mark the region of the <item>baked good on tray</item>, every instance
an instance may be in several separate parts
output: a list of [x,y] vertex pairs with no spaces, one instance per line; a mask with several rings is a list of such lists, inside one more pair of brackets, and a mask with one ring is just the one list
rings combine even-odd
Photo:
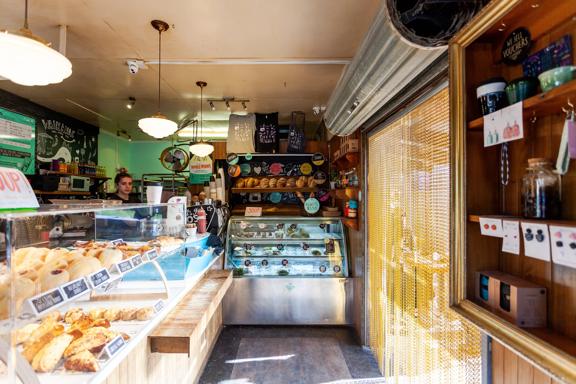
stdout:
[[34,357],[31,364],[33,369],[38,372],[49,372],[53,370],[61,358],[65,350],[70,344],[74,340],[74,336],[67,333],[64,333],[55,337],[46,344]]
[[64,366],[66,370],[84,372],[96,372],[100,369],[98,361],[92,353],[87,350],[83,350],[71,356],[65,361]]

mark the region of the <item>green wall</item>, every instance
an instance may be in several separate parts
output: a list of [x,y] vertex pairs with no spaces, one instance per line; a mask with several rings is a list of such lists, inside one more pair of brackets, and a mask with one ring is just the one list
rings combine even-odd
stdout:
[[[98,139],[98,153],[99,165],[106,167],[106,175],[113,179],[118,169],[122,167],[127,168],[128,172],[136,179],[141,178],[141,175],[147,173],[168,173],[169,171],[162,166],[159,160],[160,155],[163,149],[171,145],[171,143],[166,141],[152,141],[148,142],[140,141],[130,142],[123,138],[118,137],[105,131],[101,130]],[[113,183],[111,179],[108,183],[108,191],[114,191]]]

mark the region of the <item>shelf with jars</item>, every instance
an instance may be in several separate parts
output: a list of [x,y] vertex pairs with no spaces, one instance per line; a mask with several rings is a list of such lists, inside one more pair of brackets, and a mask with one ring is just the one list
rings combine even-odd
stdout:
[[574,115],[572,104],[576,97],[576,83],[573,79],[575,56],[570,42],[576,37],[576,2],[547,3],[518,0],[509,1],[499,0],[491,3],[450,41],[451,120],[453,189],[450,211],[453,218],[451,249],[452,264],[451,297],[452,308],[559,382],[576,382],[576,326],[572,320],[576,315],[576,246],[576,170],[567,150],[566,132],[570,129]]

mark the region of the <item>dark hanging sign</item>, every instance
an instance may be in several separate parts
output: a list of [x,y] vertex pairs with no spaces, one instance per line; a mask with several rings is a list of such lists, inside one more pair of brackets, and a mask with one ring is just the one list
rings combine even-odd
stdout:
[[526,28],[522,27],[513,31],[504,41],[501,53],[503,62],[509,65],[516,65],[523,61],[527,56],[530,50],[532,44],[530,32]]

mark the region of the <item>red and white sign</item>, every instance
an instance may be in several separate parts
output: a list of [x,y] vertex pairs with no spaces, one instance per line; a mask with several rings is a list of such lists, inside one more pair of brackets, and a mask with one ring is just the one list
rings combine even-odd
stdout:
[[34,208],[38,208],[39,206],[34,192],[27,179],[21,171],[12,168],[0,167],[0,209]]
[[262,216],[262,207],[246,207],[245,212],[245,216],[259,217]]

